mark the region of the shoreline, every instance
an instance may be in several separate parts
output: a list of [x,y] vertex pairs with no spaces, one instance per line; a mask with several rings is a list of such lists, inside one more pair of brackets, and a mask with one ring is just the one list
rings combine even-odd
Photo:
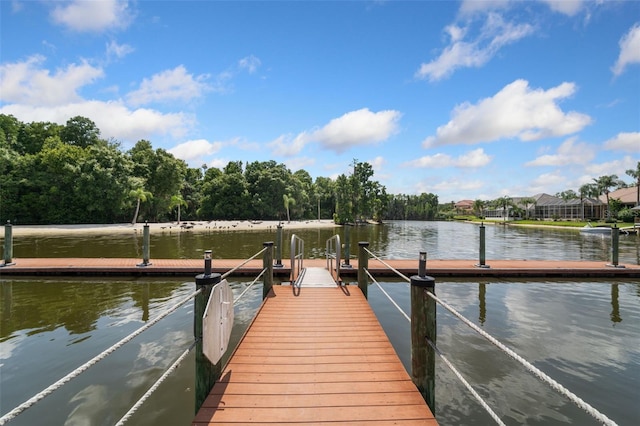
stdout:
[[[272,220],[272,221],[221,220],[217,221],[183,221],[180,225],[176,222],[148,223],[150,233],[173,232],[192,232],[196,233],[209,232],[266,230],[275,229],[280,223],[284,229],[303,229],[334,228],[341,227],[329,219],[320,220],[294,221],[289,222]],[[87,234],[95,235],[137,233],[142,233],[145,223],[122,223],[118,224],[81,224],[59,225],[12,225],[12,236],[21,236]],[[4,233],[1,233],[0,237],[4,239]]]

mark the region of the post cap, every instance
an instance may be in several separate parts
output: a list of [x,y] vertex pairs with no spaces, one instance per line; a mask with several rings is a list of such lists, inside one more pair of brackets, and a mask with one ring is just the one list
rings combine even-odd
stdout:
[[421,287],[428,288],[434,288],[435,286],[435,278],[434,278],[430,276],[425,276],[423,277],[416,275],[410,277],[411,282],[411,286]]
[[266,247],[270,247],[274,245],[274,242],[272,241],[268,241],[270,242],[263,242],[263,246]]

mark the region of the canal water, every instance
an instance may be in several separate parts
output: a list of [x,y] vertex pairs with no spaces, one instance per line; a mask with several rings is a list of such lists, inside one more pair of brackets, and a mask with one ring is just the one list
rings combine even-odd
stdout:
[[[438,279],[435,292],[442,299],[619,424],[635,425],[640,418],[640,283],[636,280],[472,280]],[[158,315],[195,290],[193,282],[179,278],[88,279],[3,277],[0,269],[1,296],[0,310],[0,414],[7,412]],[[14,425],[112,425],[123,415],[193,340],[193,304],[189,303],[15,419]],[[590,417],[526,371],[439,306],[437,345],[508,425],[597,424]],[[419,250],[427,250],[430,258],[477,258],[477,225],[444,222],[397,222],[351,229],[352,245],[369,240],[373,252],[387,258],[416,258]],[[576,231],[487,226],[487,258],[610,260],[610,238],[579,235]],[[204,249],[213,249],[215,257],[246,258],[261,250],[262,242],[276,239],[272,232],[253,232],[152,234],[151,258],[200,258]],[[62,236],[15,238],[14,257],[59,256],[140,257],[139,235],[92,236],[88,238]],[[134,425],[158,424],[189,425],[194,413],[194,358],[192,353],[128,423]],[[485,425],[493,422],[440,360],[436,365],[436,415],[441,425]],[[408,322],[372,283],[368,299],[406,368],[410,369],[410,331]],[[255,284],[236,306],[232,341],[237,342],[259,306],[263,289]],[[336,230],[295,231],[304,239],[308,257],[322,257],[325,242]],[[410,309],[408,283],[385,278],[381,285],[407,313]],[[638,264],[640,237],[620,236],[620,263]],[[250,278],[231,281],[236,296],[247,287]]]

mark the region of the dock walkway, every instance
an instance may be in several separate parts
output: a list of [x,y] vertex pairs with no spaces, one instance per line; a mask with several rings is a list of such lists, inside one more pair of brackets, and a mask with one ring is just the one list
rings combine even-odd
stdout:
[[193,426],[239,424],[356,424],[437,425],[436,420],[402,364],[367,301],[357,286],[326,288],[274,286],[223,372],[221,380],[217,382],[194,419]]
[[[151,265],[142,267],[137,266],[142,260],[130,258],[15,258],[12,266],[0,267],[0,276],[176,276],[192,277],[203,272],[203,259],[151,259]],[[433,259],[427,261],[427,274],[436,277],[544,277],[555,278],[614,277],[621,278],[640,277],[640,265],[627,263],[618,268],[607,266],[607,261],[518,260],[489,260],[485,261],[491,268],[477,268],[475,260],[449,260]],[[385,260],[391,266],[406,275],[417,274],[418,260],[397,260]],[[236,271],[235,275],[257,276],[263,268],[262,259],[254,259]],[[224,273],[243,262],[239,259],[213,259],[213,272]],[[376,259],[369,259],[369,270],[375,276],[396,275]],[[342,267],[339,274],[343,277],[355,277],[357,273],[357,260],[351,259],[351,268]],[[304,259],[304,265],[308,267],[326,267],[326,259]],[[275,275],[287,279],[290,273],[289,264],[273,270]]]

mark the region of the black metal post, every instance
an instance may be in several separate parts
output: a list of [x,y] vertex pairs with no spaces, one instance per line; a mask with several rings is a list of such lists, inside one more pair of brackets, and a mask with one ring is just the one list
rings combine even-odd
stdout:
[[364,296],[368,299],[368,277],[365,271],[368,267],[368,254],[366,249],[369,245],[369,242],[359,242],[358,267],[358,285]]
[[486,264],[485,246],[486,234],[486,229],[482,221],[479,230],[479,263],[474,266],[484,268],[490,268],[490,266]]
[[10,266],[16,264],[12,260],[13,244],[12,229],[12,225],[9,220],[5,225],[4,254],[4,263],[0,267]]
[[211,273],[212,251],[207,249],[204,254],[204,274],[195,276],[196,290],[203,290],[195,297],[194,304],[194,336],[196,341],[195,366],[195,412],[197,413],[204,402],[215,383],[220,378],[222,367],[221,361],[214,365],[208,359],[203,352],[203,316],[214,285],[221,281],[221,275],[218,273]]
[[150,257],[150,234],[148,222],[145,222],[143,229],[143,243],[142,247],[143,253],[143,259],[142,263],[137,264],[138,267],[143,267],[152,265],[153,264],[149,261]]
[[619,265],[619,238],[620,232],[618,227],[614,224],[611,228],[611,263],[606,265],[606,266],[618,268],[624,268],[624,265]]
[[436,345],[436,303],[427,293],[435,294],[435,278],[426,275],[426,252],[420,252],[419,275],[411,277],[411,313],[412,369],[411,374],[412,380],[421,393],[432,412],[435,416],[435,350],[428,344],[428,340]]
[[341,267],[352,268],[352,265],[350,265],[350,231],[351,225],[349,224],[345,224],[345,240],[344,244],[345,252],[343,256],[344,258],[344,262]]
[[[276,239],[276,263],[273,265],[278,268],[282,268],[283,267],[282,260],[282,255],[283,233],[283,228],[280,222],[277,226]],[[293,268],[293,265],[290,266]]]
[[265,272],[263,282],[263,301],[267,297],[273,286],[273,246],[273,242],[266,242],[262,244],[266,249],[263,255],[263,268],[267,269]]

